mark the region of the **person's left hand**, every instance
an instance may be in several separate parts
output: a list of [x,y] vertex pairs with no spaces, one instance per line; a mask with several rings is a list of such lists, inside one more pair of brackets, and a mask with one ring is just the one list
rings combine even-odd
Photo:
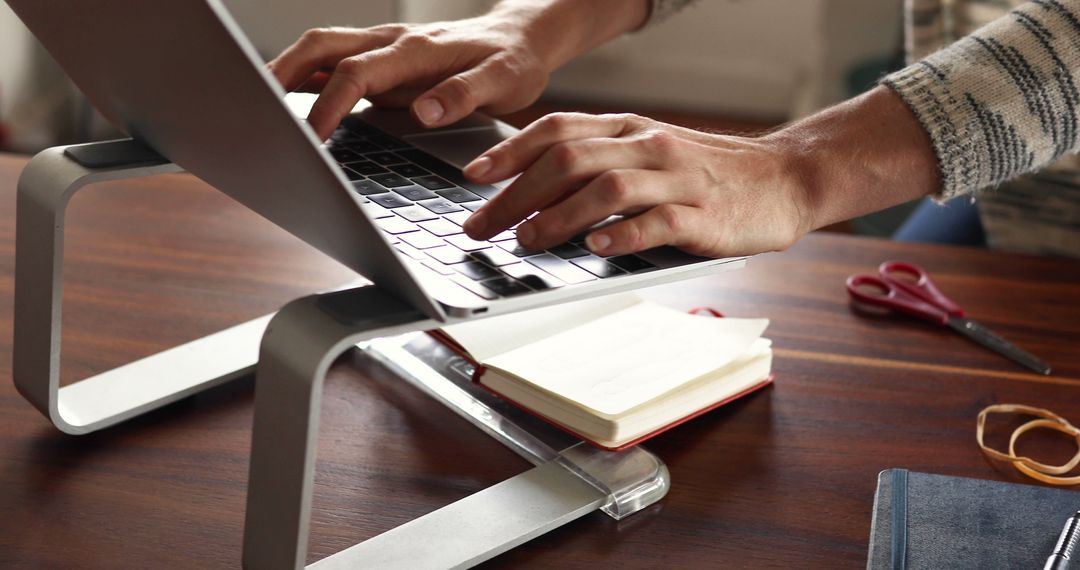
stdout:
[[627,218],[592,232],[585,241],[590,250],[601,255],[625,254],[667,244],[696,255],[722,257],[785,249],[814,225],[797,159],[798,152],[785,137],[749,138],[708,134],[632,115],[552,114],[532,124],[517,135],[493,147],[466,167],[465,174],[477,182],[490,183],[521,173],[520,177],[471,217],[464,227],[470,237],[484,241],[536,212],[540,212],[516,228],[518,241],[528,249],[541,250],[562,242],[615,214],[624,214]]

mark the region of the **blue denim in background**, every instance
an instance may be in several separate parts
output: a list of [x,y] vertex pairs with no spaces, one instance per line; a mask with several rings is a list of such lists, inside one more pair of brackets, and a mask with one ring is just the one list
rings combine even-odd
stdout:
[[958,196],[940,205],[929,198],[924,198],[903,224],[893,234],[892,239],[899,241],[946,244],[985,247],[987,242],[978,211],[970,196]]

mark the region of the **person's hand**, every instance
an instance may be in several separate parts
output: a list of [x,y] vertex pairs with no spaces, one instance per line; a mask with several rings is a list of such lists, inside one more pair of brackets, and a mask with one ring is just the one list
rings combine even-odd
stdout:
[[452,123],[479,109],[499,114],[521,109],[536,100],[547,83],[550,64],[541,59],[544,50],[512,19],[490,15],[461,21],[430,24],[388,24],[365,29],[331,28],[310,30],[267,65],[286,90],[301,90],[321,93],[307,118],[319,137],[325,139],[359,100],[367,97],[377,104],[387,106],[410,106],[419,123],[433,127]]
[[782,140],[714,135],[670,125],[633,115],[552,114],[532,124],[516,136],[493,147],[466,167],[465,174],[477,182],[490,183],[521,173],[520,177],[471,217],[464,227],[470,237],[484,241],[536,212],[540,212],[516,228],[518,241],[528,249],[538,250],[553,246],[618,213],[628,217],[590,233],[586,241],[587,248],[600,255],[624,254],[662,245],[672,245],[695,255],[722,257],[785,249],[813,226],[806,193],[795,163]]
[[428,24],[387,24],[364,29],[332,28],[310,30],[267,65],[286,90],[302,90],[321,93],[307,120],[319,136],[325,139],[360,99],[366,97],[379,106],[409,106],[415,118],[428,128],[449,125],[478,109],[498,115],[520,109],[536,100],[545,86],[550,73],[565,62],[625,32],[640,27],[649,14],[649,0],[501,0],[487,15],[459,21]]

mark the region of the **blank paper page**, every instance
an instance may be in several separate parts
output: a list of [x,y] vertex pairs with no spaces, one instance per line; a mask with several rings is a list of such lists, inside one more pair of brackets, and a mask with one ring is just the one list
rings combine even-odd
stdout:
[[506,371],[542,389],[602,414],[613,415],[644,403],[711,371],[721,368],[746,351],[767,327],[768,319],[737,319],[696,316],[650,303],[640,303],[490,359],[488,364]]

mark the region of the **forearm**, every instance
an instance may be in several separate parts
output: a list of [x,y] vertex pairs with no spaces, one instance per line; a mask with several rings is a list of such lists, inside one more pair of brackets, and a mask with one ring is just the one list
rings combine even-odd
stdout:
[[938,167],[929,136],[901,99],[888,88],[880,86],[865,94],[818,113],[765,137],[765,141],[775,143],[790,160],[789,166],[800,180],[805,196],[804,231],[809,231],[936,192],[940,186]]
[[554,70],[577,56],[625,33],[641,27],[648,19],[651,5],[649,0],[504,0],[493,8],[491,14],[520,29],[549,70]]

